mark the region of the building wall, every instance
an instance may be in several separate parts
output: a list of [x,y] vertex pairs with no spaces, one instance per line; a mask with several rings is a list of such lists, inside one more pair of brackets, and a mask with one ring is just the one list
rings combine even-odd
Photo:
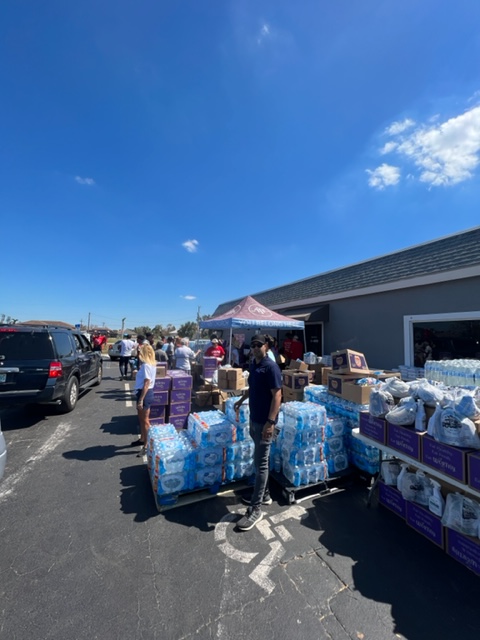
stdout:
[[390,369],[404,363],[404,349],[403,320],[405,315],[412,315],[480,311],[480,277],[462,280],[344,299],[332,301],[330,305],[330,320],[324,324],[324,353],[327,354],[338,349],[349,348],[365,353],[370,368]]

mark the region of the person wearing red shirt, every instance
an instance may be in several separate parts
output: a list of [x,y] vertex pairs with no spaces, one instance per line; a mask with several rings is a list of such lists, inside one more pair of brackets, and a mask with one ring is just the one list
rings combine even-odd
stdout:
[[290,348],[290,356],[292,360],[302,359],[304,351],[303,343],[299,339],[297,335],[294,335]]
[[223,362],[225,355],[225,351],[223,347],[219,343],[217,338],[214,338],[210,341],[212,342],[211,346],[207,348],[204,354],[207,357],[216,357],[219,366]]

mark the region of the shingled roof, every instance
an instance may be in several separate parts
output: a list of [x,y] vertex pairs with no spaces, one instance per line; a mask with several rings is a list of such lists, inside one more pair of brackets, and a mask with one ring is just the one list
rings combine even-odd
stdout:
[[[300,300],[306,300],[322,296],[336,295],[369,287],[383,285],[411,278],[415,278],[480,265],[480,226],[469,230],[408,248],[355,264],[323,273],[269,290],[250,294],[267,307],[276,307]],[[241,298],[220,304],[213,315],[222,314],[233,306]]]

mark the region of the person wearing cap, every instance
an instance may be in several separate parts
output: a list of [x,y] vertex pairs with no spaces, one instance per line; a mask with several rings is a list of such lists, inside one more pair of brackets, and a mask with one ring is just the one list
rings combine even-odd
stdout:
[[126,333],[123,337],[120,347],[119,367],[120,371],[120,380],[127,379],[130,358],[132,357],[132,352],[136,347],[135,341],[131,340],[130,334]]
[[250,416],[250,433],[255,445],[254,454],[255,482],[251,499],[242,499],[249,506],[245,515],[237,525],[240,530],[247,531],[254,527],[263,517],[261,506],[272,502],[268,492],[269,454],[282,397],[281,389],[282,385],[281,371],[277,364],[268,357],[266,339],[265,335],[255,335],[251,340],[251,350],[253,357],[250,365],[248,382],[250,387],[243,396],[235,403],[234,407],[237,411],[245,399],[249,398]]
[[210,357],[215,357],[219,366],[222,363],[225,357],[225,351],[223,347],[219,343],[218,338],[212,338],[211,341],[212,344],[206,350],[203,356]]
[[191,363],[197,356],[201,352],[200,348],[195,354],[189,346],[189,342],[188,338],[180,338],[180,346],[175,349],[175,368],[182,370],[189,374],[191,373]]

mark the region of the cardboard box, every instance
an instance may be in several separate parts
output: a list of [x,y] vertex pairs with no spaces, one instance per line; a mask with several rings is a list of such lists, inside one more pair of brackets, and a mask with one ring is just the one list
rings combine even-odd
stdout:
[[158,378],[155,379],[154,387],[154,391],[169,391],[171,386],[171,378],[167,376],[166,377],[162,377]]
[[309,369],[309,365],[308,365],[304,362],[303,361],[291,360],[286,370],[295,370],[303,372],[308,370]]
[[363,435],[382,444],[386,444],[387,438],[387,423],[385,419],[371,416],[368,412],[364,411],[360,412],[359,431]]
[[480,576],[480,542],[477,538],[473,538],[460,533],[452,529],[446,528],[446,545],[445,549],[448,555],[452,557],[479,576]]
[[363,373],[370,372],[364,355],[365,354],[347,349],[334,352],[331,354],[332,360],[332,370],[337,373]]
[[388,371],[384,371],[372,370],[368,372],[368,377],[372,377],[377,379],[380,380],[387,380],[388,378],[395,377],[401,378],[401,376],[400,372]]
[[404,519],[406,518],[406,502],[401,493],[396,487],[387,485],[383,481],[379,481],[378,487],[379,487],[378,499],[380,504],[381,504],[395,513],[399,516]]
[[444,532],[444,528],[440,517],[430,512],[428,508],[413,502],[406,502],[406,523],[413,528],[419,533],[423,535],[436,545],[443,549],[445,548]]
[[176,416],[171,416],[169,420],[169,423],[173,425],[176,429],[180,430],[182,429],[186,429],[188,424],[188,414],[184,415]]
[[328,392],[339,397],[343,397],[343,388],[345,383],[359,378],[364,377],[364,375],[358,374],[346,374],[328,373]]
[[288,387],[293,390],[297,390],[302,389],[309,385],[308,373],[304,372],[296,371],[289,371],[285,370],[282,374],[283,386]]
[[191,401],[192,391],[191,389],[178,389],[170,391],[170,403],[189,402]]
[[438,442],[431,437],[425,434],[422,438],[422,455],[421,460],[424,464],[433,468],[448,476],[453,478],[460,482],[465,484],[467,479],[467,456],[472,450],[455,447]]
[[228,388],[228,376],[227,378],[228,371],[227,369],[219,368],[218,371],[218,386],[222,388]]
[[166,414],[166,410],[165,405],[155,405],[157,406],[152,406],[150,409],[150,419],[163,419],[164,421]]
[[330,367],[324,367],[324,368],[321,373],[321,384],[325,386],[328,386],[328,377],[332,372],[332,368]]
[[238,390],[236,389],[241,389],[245,387],[245,379],[243,375],[243,371],[241,369],[233,368],[227,370],[227,389]]
[[167,368],[167,364],[165,363],[157,363],[156,368],[156,378],[162,378],[166,376]]
[[165,424],[165,419],[164,417],[160,417],[154,418],[150,417],[150,425],[153,426],[160,425],[160,426]]
[[191,405],[190,401],[186,402],[182,402],[170,404],[168,413],[169,415],[169,421],[171,418],[176,416],[187,415],[190,413]]
[[346,400],[360,405],[368,405],[370,401],[370,395],[372,386],[358,385],[353,382],[345,382],[343,385],[342,393],[341,397]]
[[214,396],[215,392],[209,391],[197,391],[194,397],[195,404],[201,407],[209,406],[215,403],[214,400]]
[[304,392],[303,388],[299,390],[294,390],[289,387],[283,386],[282,388],[283,402],[302,401],[304,400]]
[[468,485],[476,491],[480,491],[480,452],[478,451],[467,454],[467,477]]
[[[191,389],[193,385],[193,379],[191,375],[187,374],[183,374],[179,375],[171,375],[171,390],[184,389]],[[173,372],[169,372],[170,376]]]
[[421,461],[422,455],[422,443],[423,435],[427,432],[419,432],[415,431],[414,427],[410,427],[391,424],[388,424],[387,435],[387,445],[393,449],[402,453],[416,460]]
[[167,405],[169,402],[169,392],[167,391],[162,391],[156,390],[154,387],[153,394],[153,402],[152,406],[161,405]]
[[242,377],[237,381],[233,380],[229,380],[228,383],[228,387],[226,387],[230,390],[239,390],[244,389],[246,385],[245,380],[246,379]]

